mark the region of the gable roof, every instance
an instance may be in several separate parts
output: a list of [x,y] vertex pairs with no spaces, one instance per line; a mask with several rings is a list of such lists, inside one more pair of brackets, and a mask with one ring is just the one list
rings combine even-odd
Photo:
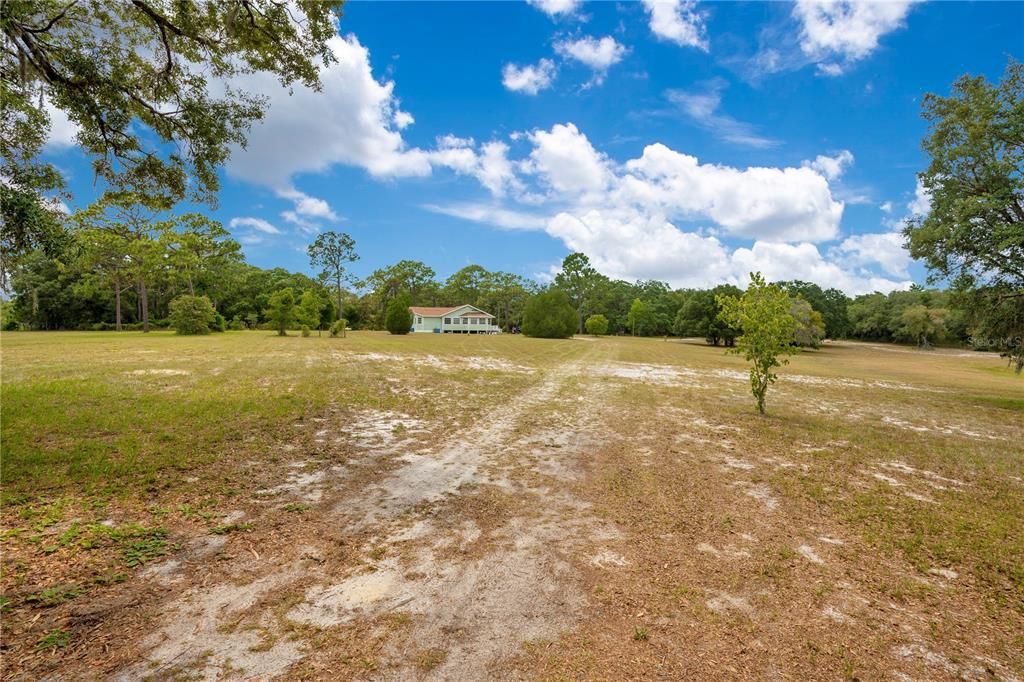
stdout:
[[415,314],[423,316],[440,316],[451,311],[464,306],[448,307],[425,307],[413,306],[409,309]]
[[414,314],[429,317],[439,317],[468,307],[471,311],[460,316],[471,317],[486,317],[493,318],[494,316],[471,305],[466,304],[450,307],[434,307],[412,306],[409,308]]

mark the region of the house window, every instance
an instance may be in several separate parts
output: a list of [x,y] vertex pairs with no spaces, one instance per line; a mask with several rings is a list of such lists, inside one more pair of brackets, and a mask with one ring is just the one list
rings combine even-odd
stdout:
[[451,318],[446,317],[445,319],[444,317],[444,323],[447,324],[451,324]]
[[423,317],[417,316],[416,321],[417,319],[417,324],[422,324],[422,318]]

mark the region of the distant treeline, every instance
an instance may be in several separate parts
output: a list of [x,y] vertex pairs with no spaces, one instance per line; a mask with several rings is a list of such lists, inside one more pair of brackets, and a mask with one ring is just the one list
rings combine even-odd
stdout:
[[[264,326],[269,299],[277,291],[291,288],[297,301],[308,290],[329,302],[338,292],[323,279],[279,269],[262,269],[245,263],[237,244],[223,231],[190,233],[187,227],[153,242],[155,267],[112,274],[110,267],[98,267],[94,250],[73,233],[56,257],[38,251],[28,255],[11,274],[9,284],[14,298],[3,306],[4,329],[58,330],[114,330],[119,299],[123,329],[141,329],[145,304],[152,327],[166,327],[171,301],[181,294],[205,295],[233,328]],[[520,327],[528,299],[548,287],[565,291],[582,324],[590,315],[604,315],[611,334],[702,336],[710,343],[729,343],[736,332],[719,323],[717,296],[742,294],[739,288],[727,284],[710,289],[672,289],[666,282],[613,280],[596,271],[582,253],[566,257],[561,271],[547,287],[512,273],[491,272],[477,265],[467,266],[442,281],[426,263],[406,260],[377,270],[341,295],[342,309],[335,314],[356,329],[382,329],[388,301],[406,295],[413,305],[440,306],[469,303],[495,314],[506,332]],[[923,288],[850,297],[836,289],[798,280],[778,283],[796,300],[802,300],[814,311],[812,336],[920,343],[929,342],[965,343],[971,335],[971,317],[950,292]],[[181,245],[205,241],[204,258],[184,258]]]

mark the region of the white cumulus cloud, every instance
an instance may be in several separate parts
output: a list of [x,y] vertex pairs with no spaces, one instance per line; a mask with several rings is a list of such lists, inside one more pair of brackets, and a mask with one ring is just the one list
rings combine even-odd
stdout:
[[606,36],[599,39],[588,36],[574,40],[566,40],[555,43],[555,51],[564,58],[577,61],[589,67],[595,74],[590,84],[598,84],[602,83],[607,72],[610,67],[622,61],[628,51],[626,47],[619,43],[612,37]]
[[[619,163],[597,149],[577,126],[569,122],[513,136],[532,145],[524,159],[508,159],[508,147],[502,147],[502,181],[491,185],[504,188],[516,183],[516,189],[500,195],[512,205],[469,203],[425,206],[428,210],[500,228],[513,229],[541,229],[564,243],[570,250],[585,252],[602,272],[621,279],[660,279],[674,286],[707,286],[724,282],[745,285],[749,271],[761,270],[770,279],[803,279],[839,288],[852,294],[905,288],[907,256],[895,238],[883,235],[851,237],[824,252],[817,245],[837,241],[844,205],[830,185],[854,159],[848,151],[819,156],[799,167],[737,167],[708,163],[658,143],[648,145],[639,157]],[[472,173],[484,183],[479,167]]]
[[814,244],[806,243],[792,244],[757,242],[750,248],[739,248],[731,255],[735,273],[761,272],[768,281],[800,279],[817,283],[823,287],[835,287],[852,296],[876,291],[887,292],[897,289],[908,289],[912,282],[905,280],[901,281],[866,273],[859,273],[843,267],[840,263],[827,260]]
[[407,148],[399,129],[413,122],[411,115],[403,115],[391,81],[379,82],[372,74],[369,52],[354,36],[334,36],[328,44],[338,62],[321,68],[322,91],[315,91],[297,83],[289,93],[272,74],[256,73],[243,76],[230,85],[269,96],[269,106],[264,120],[253,125],[246,148],[234,150],[226,169],[231,176],[280,190],[291,189],[293,175],[304,172],[323,172],[336,163],[360,167],[377,177],[424,176],[432,171],[425,151]]
[[866,57],[876,49],[882,36],[903,26],[914,0],[861,1],[857,0],[797,0],[793,10],[793,15],[801,25],[800,48],[807,55],[818,62],[818,71],[824,75],[835,76],[841,74],[847,65]]
[[909,278],[908,268],[911,262],[910,254],[904,246],[904,237],[898,232],[855,234],[843,240],[836,249],[837,257],[854,266],[866,266],[877,265],[884,272],[897,277]]
[[827,179],[812,168],[788,168],[754,167],[742,169],[716,164],[701,164],[696,157],[680,153],[658,143],[646,147],[641,157],[625,163],[628,173],[622,177],[615,195],[620,200],[638,206],[657,207],[667,215],[683,218],[709,218],[734,236],[777,241],[826,241],[837,236],[844,205],[833,198]]
[[504,66],[502,72],[502,83],[510,91],[534,95],[551,86],[555,75],[555,64],[549,59],[543,58],[535,65],[528,65],[520,66],[510,63]]
[[536,130],[528,136],[534,147],[527,160],[520,165],[525,172],[539,176],[546,187],[558,194],[578,196],[583,194],[603,191],[611,178],[607,157],[596,151],[585,135],[580,132],[573,123],[554,125],[550,131]]
[[80,131],[80,126],[71,120],[63,110],[54,106],[48,97],[43,97],[43,105],[45,112],[49,118],[50,126],[45,146],[51,150],[62,150],[75,146],[77,142],[77,136]]
[[581,0],[527,0],[528,4],[536,8],[553,17],[572,14],[578,9],[581,4]]
[[837,179],[842,175],[846,168],[850,166],[854,160],[853,154],[847,150],[843,150],[834,156],[818,155],[814,160],[803,162],[803,165],[816,171],[830,181]]
[[919,178],[916,183],[914,199],[908,203],[907,207],[910,212],[911,216],[926,216],[931,211],[931,197],[930,193]]
[[696,0],[643,0],[643,4],[650,16],[649,27],[658,38],[670,41],[682,46],[693,47],[706,52],[710,49],[706,34],[705,17],[696,8]]

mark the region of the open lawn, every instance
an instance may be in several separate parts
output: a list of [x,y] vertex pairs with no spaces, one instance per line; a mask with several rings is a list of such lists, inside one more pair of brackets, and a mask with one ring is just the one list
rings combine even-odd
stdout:
[[342,339],[233,332],[202,337],[131,333],[9,333],[2,336],[2,600],[4,678],[411,679],[1024,679],[1024,382],[993,355],[838,342],[795,357],[768,394],[768,416],[756,415],[742,360],[695,341],[613,338],[550,341],[511,336],[393,336],[361,331]]

